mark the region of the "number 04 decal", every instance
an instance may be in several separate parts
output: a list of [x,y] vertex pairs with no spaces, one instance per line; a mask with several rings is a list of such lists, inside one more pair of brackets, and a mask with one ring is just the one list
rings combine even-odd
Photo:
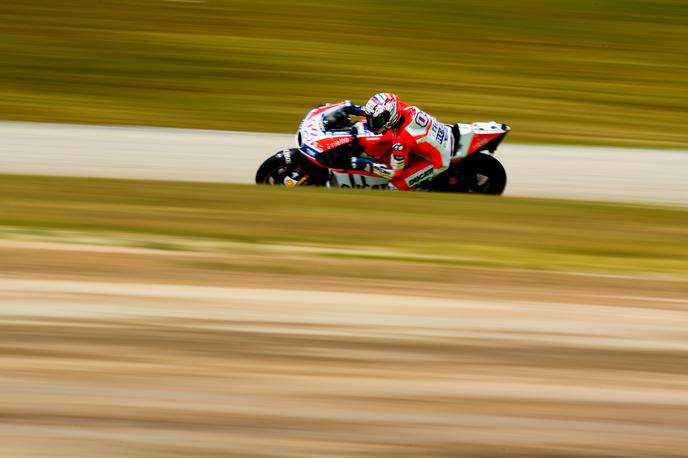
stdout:
[[422,128],[426,127],[428,125],[429,121],[429,120],[428,116],[424,113],[419,111],[416,116],[414,121],[417,124]]

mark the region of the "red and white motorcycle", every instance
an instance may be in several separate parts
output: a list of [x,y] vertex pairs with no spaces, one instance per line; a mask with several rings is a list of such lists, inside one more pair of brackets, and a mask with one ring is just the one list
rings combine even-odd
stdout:
[[[296,136],[297,148],[283,150],[268,158],[259,168],[256,175],[256,184],[293,186],[310,185],[333,187],[387,189],[388,180],[377,175],[363,171],[350,170],[351,158],[355,156],[369,158],[389,165],[393,141],[391,131],[378,135],[369,130],[365,118],[353,123],[343,110],[347,102],[323,105],[311,110],[302,121]],[[476,122],[471,124],[459,123],[451,126],[457,146],[452,157],[450,167],[440,174],[419,184],[417,189],[450,192],[468,192],[498,195],[502,193],[506,185],[506,171],[493,154],[510,129],[507,125],[495,122]]]

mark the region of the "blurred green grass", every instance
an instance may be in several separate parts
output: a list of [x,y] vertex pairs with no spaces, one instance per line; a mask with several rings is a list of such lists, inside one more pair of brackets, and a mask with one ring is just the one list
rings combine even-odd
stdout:
[[234,245],[229,249],[262,250],[278,244],[311,249],[303,250],[304,256],[343,256],[361,259],[388,259],[404,264],[419,262],[457,265],[596,272],[659,273],[688,274],[688,209],[621,204],[517,198],[495,198],[486,196],[346,190],[295,189],[218,184],[20,176],[0,175],[0,236],[51,229],[58,232],[68,230],[91,234],[95,238],[100,234],[121,234],[122,244],[139,238],[147,244],[156,239],[177,249],[185,249],[177,240],[226,242]]
[[519,2],[463,0],[322,2],[313,0],[102,0],[94,3],[81,0],[4,0],[0,6],[0,111],[2,118],[18,120],[153,125],[255,131],[293,132],[305,112],[315,104],[349,98],[362,104],[374,91],[391,91],[447,121],[499,120],[513,125],[513,141],[676,147],[688,147],[688,85],[688,3],[684,0],[524,0]]

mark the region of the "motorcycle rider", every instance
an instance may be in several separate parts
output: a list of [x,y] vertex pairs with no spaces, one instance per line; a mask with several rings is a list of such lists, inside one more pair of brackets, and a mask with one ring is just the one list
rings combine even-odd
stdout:
[[[362,111],[354,105],[351,109],[351,114],[365,114],[368,127],[374,133],[381,134],[391,129],[393,144],[389,165],[358,157],[352,158],[352,169],[365,171],[390,179],[390,189],[413,190],[422,182],[437,175],[448,168],[452,156],[458,148],[458,132],[416,107],[401,102],[396,94],[389,93],[378,93],[371,97]],[[410,158],[412,152],[415,157]]]

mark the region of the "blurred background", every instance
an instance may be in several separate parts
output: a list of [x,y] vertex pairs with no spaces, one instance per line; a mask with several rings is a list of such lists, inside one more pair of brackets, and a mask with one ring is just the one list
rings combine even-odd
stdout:
[[187,127],[270,132],[294,132],[305,110],[324,101],[350,99],[363,104],[374,92],[391,91],[448,122],[499,119],[511,121],[514,141],[677,147],[688,145],[686,129],[688,106],[687,3],[682,0],[638,0],[484,1],[464,0],[322,2],[297,0],[80,0],[5,0],[0,7],[0,55],[0,111],[5,119]]
[[[161,0],[2,0],[0,10],[0,458],[335,457],[685,458],[688,444],[688,185],[683,175],[688,166],[688,3],[684,0],[441,1]],[[361,104],[377,91],[393,91],[446,122],[496,119],[513,127],[500,153],[510,180],[504,197],[247,186],[261,160],[290,144],[302,116],[315,104],[350,99]]]

